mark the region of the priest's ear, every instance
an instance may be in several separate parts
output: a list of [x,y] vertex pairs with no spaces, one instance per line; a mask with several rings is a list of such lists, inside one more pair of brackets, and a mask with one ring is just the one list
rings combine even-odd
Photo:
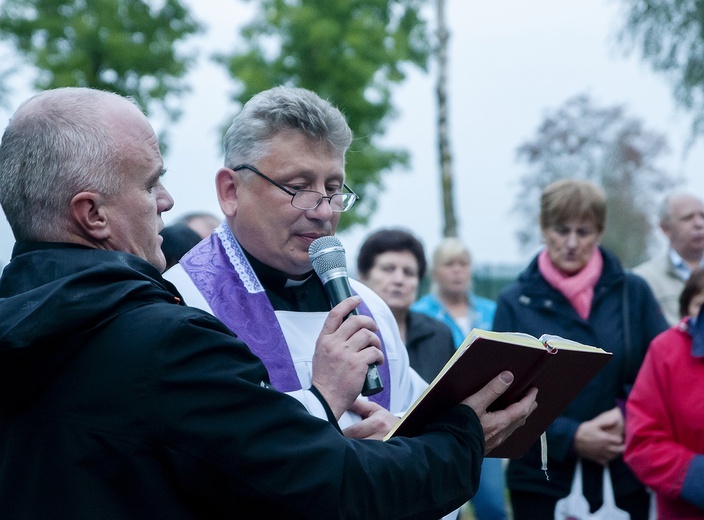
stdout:
[[242,180],[239,173],[229,168],[221,168],[216,175],[216,186],[220,208],[226,217],[232,217],[236,214],[238,197],[237,190],[242,185]]
[[79,233],[83,235],[85,239],[100,241],[109,237],[108,213],[104,196],[100,194],[86,191],[78,193],[71,199],[70,206],[70,216],[73,223]]

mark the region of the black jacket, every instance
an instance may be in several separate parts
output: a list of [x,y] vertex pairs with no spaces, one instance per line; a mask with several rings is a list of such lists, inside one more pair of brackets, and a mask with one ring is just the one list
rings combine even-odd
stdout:
[[[575,433],[580,424],[612,408],[626,398],[651,340],[668,326],[657,303],[646,282],[636,275],[624,272],[615,256],[601,248],[604,261],[602,274],[596,284],[590,315],[587,320],[582,319],[563,295],[547,283],[538,270],[536,257],[514,282],[499,294],[493,330],[523,332],[538,337],[543,334],[554,334],[586,344],[596,346],[613,353],[613,357],[568,406],[561,416],[548,429],[549,483],[541,469],[539,443],[535,444],[523,458],[510,461],[507,472],[508,486],[513,489],[561,497],[568,495],[576,462],[576,456],[572,448]],[[634,491],[641,486],[619,456],[611,465],[612,477],[615,494],[622,494]],[[584,494],[596,503],[601,500],[602,468],[589,461],[583,461]]]
[[436,319],[417,312],[409,311],[406,320],[406,340],[405,344],[408,352],[410,365],[424,379],[430,383],[440,371],[455,352],[454,342],[451,330],[447,325]]
[[100,519],[335,518],[436,518],[464,503],[476,489],[483,450],[483,435],[476,416],[468,407],[457,406],[419,438],[388,441],[348,441],[330,424],[310,416],[295,399],[268,387],[268,376],[262,363],[214,317],[183,305],[175,289],[148,263],[132,255],[61,244],[18,244],[0,280],[0,518],[37,520],[47,518]]

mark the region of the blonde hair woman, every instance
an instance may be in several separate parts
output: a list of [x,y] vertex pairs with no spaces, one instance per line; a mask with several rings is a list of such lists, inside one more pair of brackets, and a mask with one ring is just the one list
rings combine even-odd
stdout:
[[[493,301],[475,295],[472,291],[471,255],[466,245],[459,238],[449,237],[442,240],[434,252],[431,271],[433,285],[431,293],[424,296],[411,307],[412,311],[424,314],[443,322],[451,329],[455,348],[459,346],[472,328],[491,329],[496,305]],[[504,472],[501,459],[488,458],[483,461],[480,486],[471,503],[478,520],[503,520],[507,518],[506,509]]]

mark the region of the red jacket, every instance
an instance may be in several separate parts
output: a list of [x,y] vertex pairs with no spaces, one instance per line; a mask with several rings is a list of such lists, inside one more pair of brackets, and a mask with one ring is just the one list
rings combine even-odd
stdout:
[[[695,332],[694,346],[688,319],[684,319],[678,324],[657,336],[652,342],[627,403],[625,460],[639,479],[656,492],[660,520],[679,519],[704,519],[704,330]],[[698,320],[704,322],[704,314]]]

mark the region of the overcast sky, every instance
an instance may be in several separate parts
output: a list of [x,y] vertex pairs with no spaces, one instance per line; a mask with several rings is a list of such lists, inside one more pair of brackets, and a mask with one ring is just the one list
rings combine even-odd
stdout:
[[[515,199],[517,180],[524,167],[515,161],[516,147],[534,135],[545,114],[578,93],[588,93],[598,106],[626,104],[629,115],[641,118],[648,129],[666,133],[673,151],[667,163],[672,172],[685,178],[684,187],[704,197],[704,141],[696,144],[685,161],[680,155],[689,131],[690,117],[676,110],[666,78],[653,74],[636,54],[627,57],[616,43],[616,32],[623,18],[618,0],[506,0],[498,2],[447,0],[451,36],[449,89],[451,136],[460,237],[470,246],[477,263],[526,263],[529,255],[519,252],[515,235],[519,221],[510,211]],[[250,17],[253,2],[214,0],[188,0],[196,16],[208,26],[209,34],[192,40],[200,50],[201,64],[189,77],[194,90],[184,100],[184,116],[171,130],[171,151],[165,159],[168,171],[164,182],[176,201],[174,209],[163,217],[167,223],[187,211],[206,210],[218,213],[213,176],[222,163],[218,129],[235,108],[228,101],[231,82],[221,69],[206,59],[215,51],[229,51],[236,40],[234,27]],[[429,75],[413,71],[406,82],[394,91],[398,117],[390,126],[384,143],[407,148],[411,154],[411,169],[386,175],[378,209],[369,226],[340,234],[351,260],[365,235],[380,226],[408,226],[422,239],[429,254],[441,238],[442,227],[435,130],[434,68]],[[8,261],[13,239],[3,218],[0,224],[0,261]],[[21,86],[11,101],[12,109],[30,92]],[[4,128],[12,111],[0,108],[0,127]]]

